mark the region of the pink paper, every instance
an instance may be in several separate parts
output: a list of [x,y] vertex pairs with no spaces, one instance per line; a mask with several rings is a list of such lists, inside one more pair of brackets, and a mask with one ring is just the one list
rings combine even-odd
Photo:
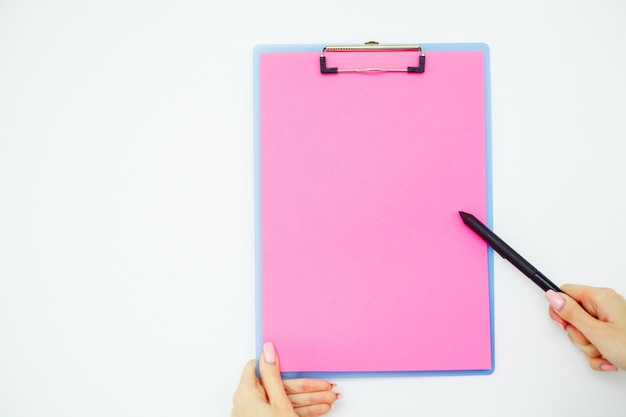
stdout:
[[[487,249],[463,224],[457,211],[469,211],[484,221],[486,217],[486,178],[484,52],[428,52],[425,74],[388,73],[320,75],[318,53],[262,53],[260,59],[260,175],[262,315],[262,338],[275,343],[283,372],[475,370],[491,368],[490,306]],[[380,53],[328,53],[328,66],[356,67],[380,57]],[[401,66],[416,65],[415,53],[392,53],[383,58],[402,61]]]

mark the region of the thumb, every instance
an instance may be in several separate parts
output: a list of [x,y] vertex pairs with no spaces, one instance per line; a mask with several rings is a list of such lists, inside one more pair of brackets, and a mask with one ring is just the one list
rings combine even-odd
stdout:
[[266,342],[263,346],[263,353],[259,361],[259,370],[264,388],[267,394],[270,404],[274,405],[283,406],[290,405],[290,401],[286,393],[280,373],[278,359],[274,346],[272,342]]
[[597,327],[597,319],[591,315],[576,301],[566,294],[562,293],[558,293],[552,290],[548,290],[545,295],[546,298],[557,315],[567,322],[575,327],[588,338],[590,333]]

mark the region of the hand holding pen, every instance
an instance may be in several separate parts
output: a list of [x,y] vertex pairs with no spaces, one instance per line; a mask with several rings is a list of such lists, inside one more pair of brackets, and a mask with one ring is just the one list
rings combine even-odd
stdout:
[[463,222],[498,253],[510,262],[543,290],[546,291],[545,296],[550,304],[549,314],[558,325],[568,332],[569,339],[585,354],[592,369],[602,371],[615,371],[619,368],[626,369],[626,300],[612,289],[598,288],[568,284],[560,288],[546,277],[475,217],[469,213],[459,212]]
[[572,343],[585,354],[591,368],[600,371],[615,371],[619,368],[626,369],[626,300],[612,289],[568,284],[562,286],[563,293],[558,293],[551,290],[546,291],[546,298],[550,304],[549,315],[561,327],[568,332],[568,336]]

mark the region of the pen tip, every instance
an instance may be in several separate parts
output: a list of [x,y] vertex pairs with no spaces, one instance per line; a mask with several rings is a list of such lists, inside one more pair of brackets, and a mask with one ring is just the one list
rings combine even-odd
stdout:
[[472,216],[468,213],[461,211],[459,211],[459,214],[461,218],[462,218],[464,222]]

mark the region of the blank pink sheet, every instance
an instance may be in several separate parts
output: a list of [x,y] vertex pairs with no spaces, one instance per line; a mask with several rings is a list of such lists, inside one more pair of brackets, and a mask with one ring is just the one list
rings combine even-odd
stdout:
[[[487,247],[464,226],[457,211],[466,210],[486,222],[490,201],[488,182],[488,99],[485,72],[487,48],[426,51],[426,71],[422,74],[392,73],[320,74],[318,52],[258,51],[257,212],[258,299],[258,342],[274,341],[285,375],[313,375],[326,372],[465,371],[489,371],[493,369],[490,279]],[[395,65],[416,65],[416,52],[327,53],[329,65],[341,67]]]

